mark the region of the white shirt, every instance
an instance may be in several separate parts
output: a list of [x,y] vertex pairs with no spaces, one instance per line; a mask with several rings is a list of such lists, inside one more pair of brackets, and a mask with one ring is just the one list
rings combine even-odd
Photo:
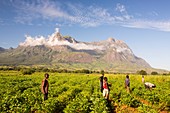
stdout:
[[156,86],[154,84],[147,82],[146,81],[145,85],[151,87]]
[[142,78],[142,82],[144,83],[144,78]]

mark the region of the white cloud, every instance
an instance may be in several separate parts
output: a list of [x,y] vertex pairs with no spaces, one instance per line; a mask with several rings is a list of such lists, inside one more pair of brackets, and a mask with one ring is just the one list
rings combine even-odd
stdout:
[[90,44],[80,43],[82,42],[78,43],[70,43],[69,41],[65,40],[57,40],[59,39],[55,37],[57,32],[57,31],[51,35],[50,34],[48,38],[42,37],[44,36],[39,36],[33,37],[26,35],[25,38],[26,36],[26,40],[22,43],[18,44],[21,46],[30,46],[45,45],[50,46],[63,45],[67,45],[73,48],[79,50],[83,50],[81,49],[86,50],[90,50],[99,49],[103,49],[103,46],[98,46]]
[[[96,6],[86,6],[86,7],[81,4],[71,3],[72,2],[67,3],[63,3],[58,1],[53,1],[47,0],[43,1],[39,0],[37,0],[30,2],[23,1],[15,2],[13,1],[15,8],[16,6],[18,16],[16,18],[15,16],[15,21],[20,23],[25,24],[33,25],[34,21],[41,19],[40,23],[36,24],[38,25],[42,25],[42,23],[46,23],[47,21],[56,23],[60,26],[65,25],[73,25],[77,24],[86,27],[94,27],[102,25],[112,25],[117,24],[121,26],[127,27],[138,28],[153,29],[163,31],[170,31],[169,21],[165,21],[147,20],[148,19],[143,20],[137,19],[134,16],[136,15],[129,15],[125,5],[118,3],[115,8],[116,12],[109,10],[109,9]],[[158,16],[158,12],[152,11],[152,15]],[[142,16],[141,14],[140,17]]]
[[26,38],[25,42],[18,44],[21,46],[31,46],[42,45],[46,43],[46,41],[45,37],[42,36],[38,37],[32,37],[27,35],[25,36]]
[[[42,36],[31,37],[31,36],[26,35],[26,40],[24,42],[19,44],[21,46],[30,46],[45,45],[50,47],[55,46],[62,45],[66,45],[77,50],[106,50],[108,48],[113,47],[114,49],[115,51],[115,48],[117,52],[120,52],[133,54],[133,53],[126,44],[122,41],[114,39],[111,38],[106,41],[101,42],[97,44],[93,43],[76,42],[76,41],[71,42],[67,40],[59,34],[58,30],[60,29],[56,28],[54,33],[53,34],[48,36],[47,38]],[[73,38],[72,40],[74,40]],[[120,45],[121,43],[121,47]],[[113,43],[110,43],[111,42]]]
[[139,20],[134,20],[127,23],[123,23],[125,24],[123,26],[127,27],[138,28],[152,29],[161,31],[165,31],[170,32],[170,21],[151,21],[145,20],[147,21]]
[[122,13],[127,12],[124,5],[123,5],[119,3],[116,5],[116,10]]
[[[69,3],[60,5],[62,4],[61,3],[49,1],[48,0],[44,1],[40,1],[36,0],[35,1],[31,3],[23,1],[18,3],[16,3],[15,7],[17,8],[17,12],[18,16],[15,18],[17,23],[18,22],[24,24],[29,23],[27,24],[31,24],[34,20],[41,19],[50,21],[54,21],[57,23],[80,24],[79,25],[90,27],[93,27],[105,24],[113,24],[118,21],[123,21],[131,18],[131,16],[126,13],[124,14],[118,15],[114,15],[114,13],[109,12],[108,9],[103,8],[95,6],[89,6],[85,8],[85,7],[80,4],[73,4]],[[125,8],[126,7],[122,5],[118,6],[121,7],[118,9],[122,12],[120,13],[126,12]],[[65,9],[61,6],[64,5],[66,7]]]
[[125,19],[123,20],[129,20],[133,18],[133,16],[128,14],[127,10],[126,10],[125,6],[119,3],[116,5],[116,11],[120,12],[122,16],[121,17]]
[[159,14],[155,11],[151,11],[153,12],[149,12],[148,15],[151,16],[159,16]]

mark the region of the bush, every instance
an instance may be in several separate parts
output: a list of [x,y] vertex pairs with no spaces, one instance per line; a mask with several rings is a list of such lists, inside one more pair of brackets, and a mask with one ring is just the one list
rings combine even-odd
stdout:
[[147,72],[143,70],[139,71],[136,73],[142,75],[147,75]]
[[104,74],[104,70],[100,70],[102,71],[99,73]]
[[158,72],[151,72],[151,75],[158,75]]
[[89,70],[85,69],[81,70],[82,72],[83,73],[89,74],[91,72]]
[[74,73],[84,73],[88,74],[92,72],[91,71],[87,69],[84,69],[80,70],[75,70]]
[[35,69],[23,69],[22,72],[23,75],[30,75],[34,73],[35,71]]

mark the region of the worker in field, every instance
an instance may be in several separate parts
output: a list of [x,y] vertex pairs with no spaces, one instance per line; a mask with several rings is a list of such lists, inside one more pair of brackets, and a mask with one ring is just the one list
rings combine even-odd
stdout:
[[103,83],[104,75],[104,71],[100,77],[99,76],[100,84],[100,90],[102,94],[103,92]]
[[142,77],[142,82],[144,85],[145,80],[144,79],[144,74]]
[[108,100],[109,100],[109,96],[110,88],[108,88],[112,85],[108,83],[107,77],[104,77],[103,84],[103,97]]
[[126,75],[125,83],[125,87],[128,93],[129,91],[130,93],[130,82],[129,75]]
[[48,99],[48,91],[49,85],[48,81],[49,75],[47,72],[44,76],[46,77],[42,80],[41,89],[41,90],[44,95],[44,101]]
[[143,85],[145,85],[145,88],[147,88],[151,90],[151,89],[156,87],[156,85],[149,82],[147,82]]

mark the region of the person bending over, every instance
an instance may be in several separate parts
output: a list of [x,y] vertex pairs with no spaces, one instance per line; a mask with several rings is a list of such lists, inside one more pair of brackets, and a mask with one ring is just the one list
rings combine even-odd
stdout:
[[149,82],[145,82],[144,86],[145,84],[145,88],[147,88],[151,90],[151,89],[156,87],[156,85]]

